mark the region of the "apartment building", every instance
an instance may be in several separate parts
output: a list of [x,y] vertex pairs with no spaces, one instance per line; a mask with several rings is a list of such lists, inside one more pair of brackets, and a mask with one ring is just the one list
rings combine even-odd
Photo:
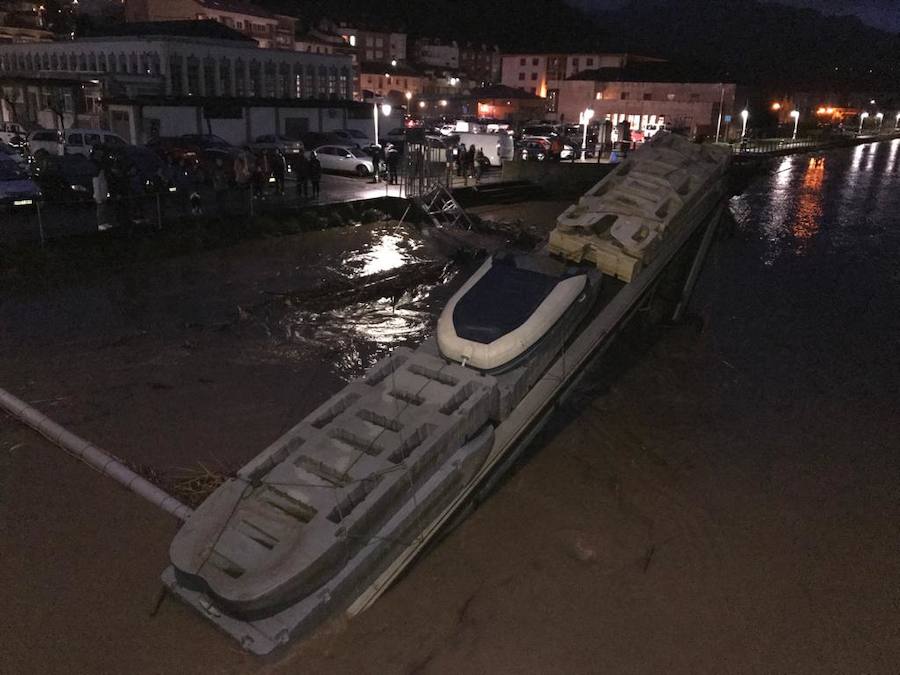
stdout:
[[402,32],[384,30],[342,22],[324,21],[319,27],[341,36],[355,55],[355,63],[368,62],[396,61],[403,62],[407,60],[407,35]]
[[406,104],[410,99],[418,97],[424,90],[428,80],[426,76],[416,69],[404,64],[399,63],[395,64],[382,62],[362,62],[359,67],[359,75],[362,99],[386,97],[396,104]]
[[558,83],[558,87],[548,95],[548,117],[560,121],[577,123],[580,113],[587,108],[594,111],[593,121],[609,120],[614,124],[627,120],[633,129],[644,129],[649,124],[663,124],[697,133],[714,134],[721,110],[723,122],[722,133],[726,132],[725,125],[736,120],[735,103],[736,84],[731,83],[699,81],[695,74],[681,72],[672,64],[644,63],[618,68],[599,69],[577,73]]
[[457,42],[453,41],[448,42],[433,38],[422,37],[414,40],[411,58],[417,65],[451,69],[456,70],[460,65],[460,50]]
[[499,47],[495,45],[474,44],[468,43],[460,46],[459,51],[459,68],[471,79],[483,86],[500,83],[501,57]]

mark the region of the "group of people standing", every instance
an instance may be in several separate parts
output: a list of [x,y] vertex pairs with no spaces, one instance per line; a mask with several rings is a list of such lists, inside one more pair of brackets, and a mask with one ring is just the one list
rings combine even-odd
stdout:
[[454,161],[457,177],[463,177],[467,181],[469,177],[474,177],[477,183],[480,180],[483,172],[483,166],[486,160],[484,153],[480,148],[476,150],[474,143],[467,148],[465,144],[461,142],[457,147],[454,156]]
[[[274,179],[276,195],[284,195],[286,177],[288,170],[288,160],[278,148],[272,153],[262,153],[255,155],[246,147],[234,160],[234,175],[236,184],[240,187],[252,187],[254,198],[263,198],[265,184],[270,178]],[[300,153],[291,160],[291,168],[297,181],[296,190],[297,196],[317,198],[319,194],[322,169],[314,151],[308,160],[304,153]],[[214,187],[216,182],[214,175]]]

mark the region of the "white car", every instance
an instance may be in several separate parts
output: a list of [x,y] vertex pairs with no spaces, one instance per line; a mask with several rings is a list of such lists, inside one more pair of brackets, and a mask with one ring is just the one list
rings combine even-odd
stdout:
[[341,130],[333,130],[328,133],[341,138],[346,145],[355,145],[361,148],[365,148],[374,144],[373,140],[364,132],[356,129],[345,129]]
[[456,123],[452,124],[446,124],[442,125],[439,129],[439,133],[442,135],[451,135],[456,133]]
[[0,122],[0,142],[17,145],[26,139],[28,135],[27,131],[18,123],[10,122]]
[[367,176],[375,170],[372,157],[356,147],[329,145],[325,145],[317,148],[313,151],[319,160],[323,170],[341,172],[354,173],[360,176]]
[[27,138],[27,143],[28,149],[31,155],[37,158],[47,155],[63,155],[63,139],[61,133],[56,130],[40,130],[32,131]]

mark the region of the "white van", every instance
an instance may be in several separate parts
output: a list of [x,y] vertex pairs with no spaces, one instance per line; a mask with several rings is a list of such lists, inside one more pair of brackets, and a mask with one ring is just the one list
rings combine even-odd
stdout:
[[72,128],[61,131],[53,130],[40,130],[32,132],[28,138],[29,150],[34,157],[39,157],[45,155],[81,154],[89,157],[93,146],[100,145],[127,145],[127,142],[118,135],[110,131],[95,129]]
[[93,146],[100,145],[128,145],[128,143],[117,134],[110,131],[95,129],[67,129],[63,131],[64,154],[81,154],[89,157]]
[[500,167],[503,161],[514,159],[514,142],[513,137],[505,133],[470,133],[457,131],[449,135],[460,139],[456,142],[465,144],[467,148],[474,144],[476,150],[481,149],[491,166]]

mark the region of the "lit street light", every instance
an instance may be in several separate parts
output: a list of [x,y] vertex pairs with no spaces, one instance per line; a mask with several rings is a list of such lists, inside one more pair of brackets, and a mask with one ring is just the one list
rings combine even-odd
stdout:
[[798,128],[800,112],[796,110],[791,110],[790,115],[794,120],[794,128],[793,133],[792,140],[796,140]]
[[742,121],[742,129],[741,140],[743,141],[746,135],[747,125],[748,120],[749,116],[749,112],[747,109],[743,109],[740,114]]
[[865,119],[869,117],[869,113],[867,112],[863,112],[860,116],[860,125],[858,134],[861,134],[863,130],[863,127]]
[[[373,101],[373,113],[375,137],[375,146],[380,146],[379,133],[379,106],[377,102]],[[377,156],[373,162],[373,166],[374,170],[373,175],[373,182],[378,182],[379,176],[379,162]],[[381,113],[386,117],[390,116],[392,108],[390,104],[386,103],[382,103],[380,107]]]
[[586,159],[586,149],[588,125],[594,114],[594,109],[588,108],[580,113],[580,122],[583,126],[582,157],[582,161]]
[[406,91],[405,93],[405,97],[407,101],[407,106],[412,97],[412,92],[410,91]]

